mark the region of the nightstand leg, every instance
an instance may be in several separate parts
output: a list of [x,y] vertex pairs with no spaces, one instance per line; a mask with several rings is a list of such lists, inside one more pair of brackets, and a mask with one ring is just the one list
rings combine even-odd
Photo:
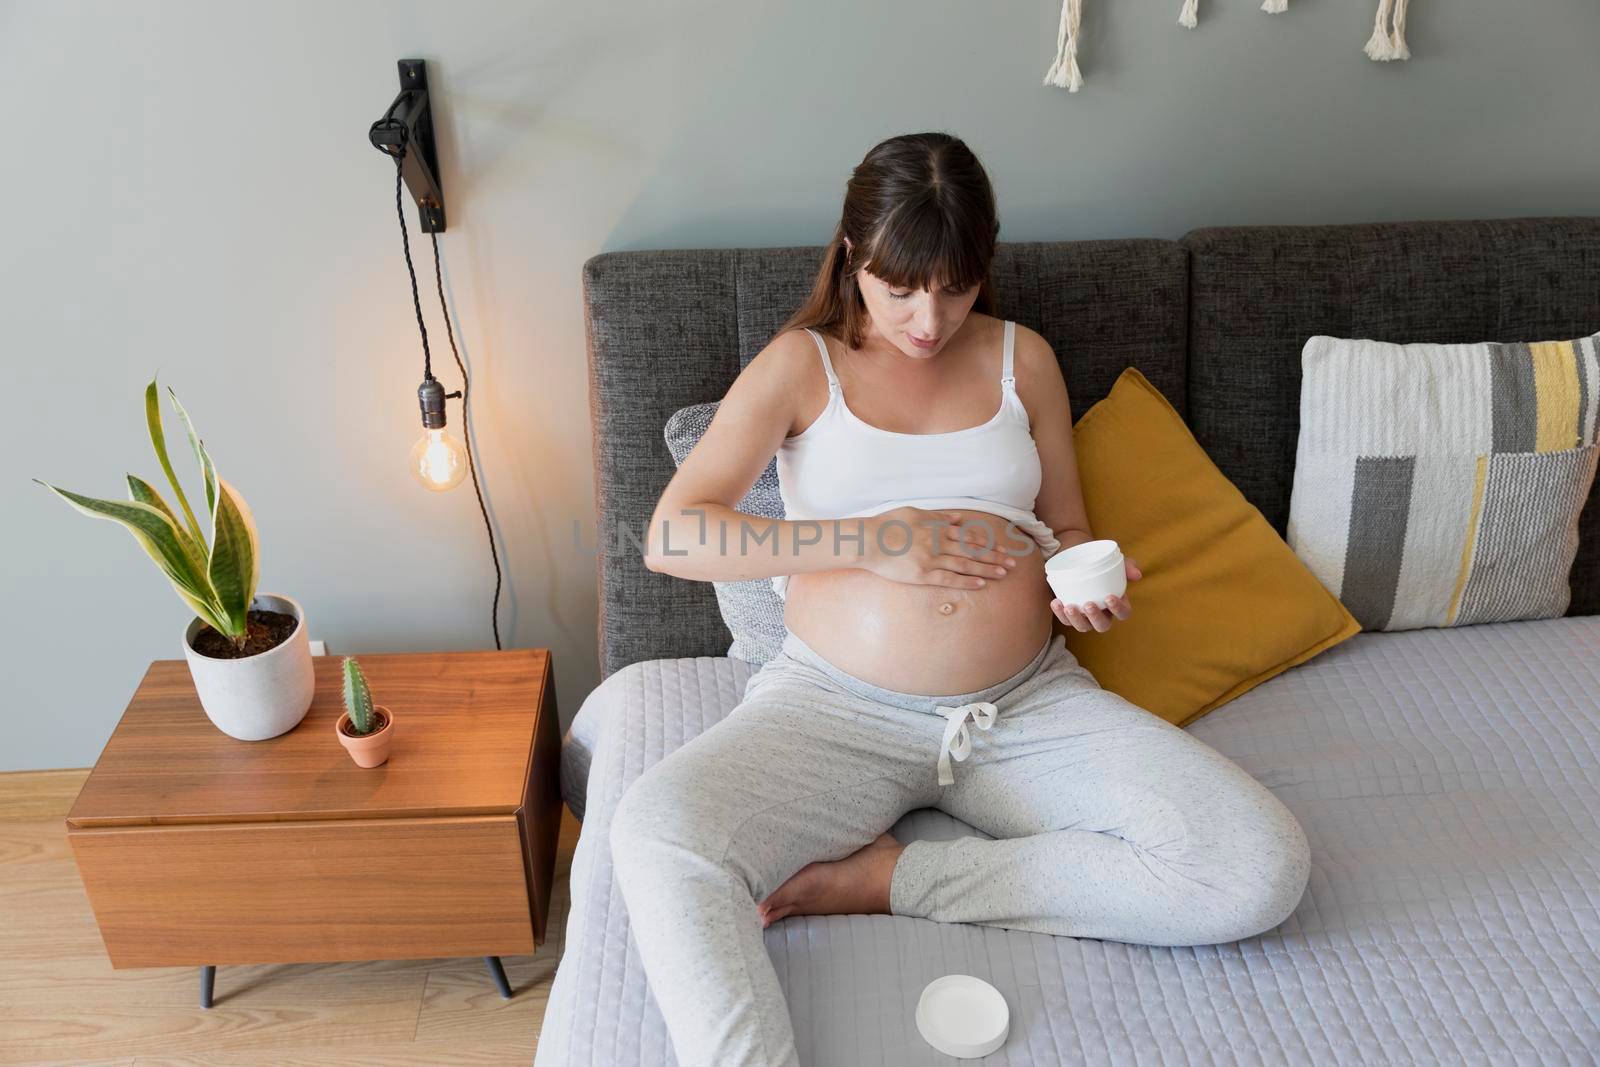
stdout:
[[201,969],[201,989],[200,1004],[203,1009],[208,1009],[212,1007],[216,969],[216,965],[203,965]]
[[500,995],[505,999],[510,999],[512,994],[507,977],[499,956],[485,956],[484,959],[493,978]]

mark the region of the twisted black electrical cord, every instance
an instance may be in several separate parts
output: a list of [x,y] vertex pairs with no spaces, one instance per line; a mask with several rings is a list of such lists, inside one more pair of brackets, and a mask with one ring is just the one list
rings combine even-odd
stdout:
[[463,436],[469,462],[469,468],[488,537],[496,575],[496,583],[492,611],[493,628],[496,648],[502,648],[498,625],[498,601],[501,593],[502,575],[494,534],[480,487],[473,453],[469,403],[470,380],[454,339],[451,319],[444,295],[437,236],[437,232],[431,233],[437,289],[450,347],[462,379]]
[[[471,440],[470,410],[468,404],[470,380],[454,339],[450,314],[444,298],[437,234],[431,233],[437,288],[450,346],[462,378],[463,434],[471,476],[488,537],[496,578],[491,618],[496,650],[503,648],[498,625],[498,605],[503,581],[496,541],[479,482]],[[406,149],[403,124],[387,118],[374,123],[374,128],[399,129],[402,134],[401,143],[392,149],[380,146],[380,150],[392,156],[396,163],[396,205],[402,238],[404,256],[409,276],[415,311],[424,353],[425,380],[432,380],[431,357],[425,324],[420,305],[419,291],[411,254],[402,193],[403,185],[403,159]]]
[[412,260],[402,198],[403,182],[403,168],[404,147],[394,154],[396,166],[396,205],[402,237],[404,257],[410,279],[410,283],[416,317],[421,337],[425,364],[425,381],[433,378],[431,371],[431,358],[426,327],[420,305],[419,291]]

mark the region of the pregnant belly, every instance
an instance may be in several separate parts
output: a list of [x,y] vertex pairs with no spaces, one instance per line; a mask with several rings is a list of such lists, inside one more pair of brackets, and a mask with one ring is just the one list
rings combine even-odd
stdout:
[[[999,550],[1013,554],[1017,565],[1003,578],[989,577],[984,588],[965,589],[895,582],[861,568],[792,574],[786,588],[785,625],[836,667],[872,684],[895,691],[928,695],[951,695],[976,691],[1009,678],[1029,663],[1052,631],[1051,593],[1044,577],[1044,556],[1028,535],[1006,530],[1004,521],[980,511],[959,511],[995,532]],[[978,542],[984,541],[982,528],[975,528]]]

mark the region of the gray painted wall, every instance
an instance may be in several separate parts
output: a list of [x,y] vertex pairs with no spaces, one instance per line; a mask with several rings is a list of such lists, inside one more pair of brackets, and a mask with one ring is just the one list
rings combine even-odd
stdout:
[[1006,241],[1177,235],[1197,226],[1600,213],[1600,145],[1594,122],[1600,7],[1591,0],[1417,0],[1410,12],[1411,61],[1376,65],[1362,55],[1376,0],[1294,0],[1287,14],[1268,17],[1254,0],[1205,0],[1197,31],[1176,26],[1180,0],[1089,0],[1084,25],[1082,93],[1044,87],[1060,8],[1054,1],[840,0],[530,3],[0,3],[0,98],[7,102],[0,195],[6,214],[0,272],[6,386],[22,395],[7,417],[0,631],[0,770],[90,765],[151,658],[179,657],[185,609],[125,532],[77,515],[27,480],[35,475],[84,492],[118,496],[124,470],[159,477],[141,427],[140,390],[154,371],[179,391],[225,475],[254,507],[263,541],[262,587],[300,597],[317,636],[337,652],[486,648],[492,576],[471,488],[433,497],[411,483],[404,462],[417,430],[419,356],[393,211],[391,163],[365,144],[366,129],[395,94],[395,59],[418,54],[432,63],[452,230],[442,238],[448,282],[477,391],[478,448],[510,579],[501,625],[509,644],[553,649],[564,722],[596,681],[594,559],[573,545],[573,523],[594,543],[580,264],[599,250],[820,243],[831,233],[848,170],[882,137],[936,127],[967,138],[996,183]]

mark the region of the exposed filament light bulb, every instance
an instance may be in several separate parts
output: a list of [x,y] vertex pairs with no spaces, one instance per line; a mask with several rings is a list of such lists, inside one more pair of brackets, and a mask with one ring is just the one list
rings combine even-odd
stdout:
[[442,385],[430,376],[418,387],[424,432],[410,451],[411,472],[422,487],[439,493],[452,489],[462,481],[468,470],[465,449],[460,439],[446,429],[444,402],[446,397]]
[[427,429],[411,450],[411,469],[414,476],[423,487],[432,491],[442,492],[453,488],[461,482],[467,473],[467,467],[464,448],[460,440],[444,428]]

